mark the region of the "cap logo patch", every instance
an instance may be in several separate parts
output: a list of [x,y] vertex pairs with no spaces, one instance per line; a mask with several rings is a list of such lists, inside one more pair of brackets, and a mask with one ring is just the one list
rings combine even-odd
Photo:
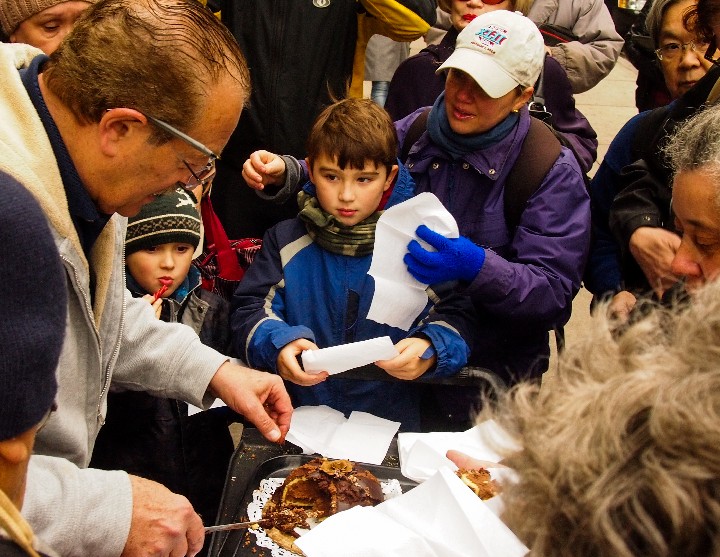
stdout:
[[495,47],[502,45],[507,38],[508,38],[506,29],[500,26],[494,24],[490,24],[480,29],[475,35],[476,39],[472,41],[472,44],[483,50],[486,50],[495,53]]

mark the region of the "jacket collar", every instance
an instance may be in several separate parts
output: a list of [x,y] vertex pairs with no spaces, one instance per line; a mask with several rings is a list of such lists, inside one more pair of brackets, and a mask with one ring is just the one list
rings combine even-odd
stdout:
[[[487,177],[493,182],[506,176],[515,160],[529,129],[530,123],[530,116],[526,106],[520,110],[520,116],[517,126],[504,138],[497,143],[485,149],[466,154],[455,162],[460,164],[467,163]],[[445,161],[449,164],[453,162],[452,158],[430,140],[429,134],[424,133],[418,141],[418,149],[408,156],[408,165],[412,173],[425,172],[432,163],[440,159]]]

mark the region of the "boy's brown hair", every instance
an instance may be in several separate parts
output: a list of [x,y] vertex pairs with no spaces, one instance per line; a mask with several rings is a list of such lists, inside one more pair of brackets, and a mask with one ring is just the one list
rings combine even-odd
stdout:
[[370,99],[349,98],[337,102],[324,109],[316,119],[309,133],[306,152],[310,164],[319,157],[323,155],[334,159],[341,168],[349,167],[361,170],[367,162],[372,162],[379,166],[384,165],[389,173],[393,165],[397,164],[397,136],[393,121],[385,110]]

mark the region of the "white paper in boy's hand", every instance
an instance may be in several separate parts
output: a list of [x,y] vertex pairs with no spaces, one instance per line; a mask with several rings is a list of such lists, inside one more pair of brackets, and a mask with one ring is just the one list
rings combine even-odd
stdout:
[[434,194],[425,192],[386,210],[377,222],[372,262],[368,273],[375,279],[375,292],[367,318],[376,322],[398,327],[407,331],[427,304],[426,284],[421,283],[412,277],[403,261],[403,257],[407,252],[407,246],[412,239],[416,239],[427,249],[433,249],[414,234],[419,225],[424,224],[437,233],[450,238],[457,238],[459,233],[456,221]]
[[369,364],[379,360],[387,360],[396,357],[399,353],[394,346],[390,337],[386,336],[317,350],[304,350],[301,355],[304,371],[308,373],[318,373],[326,370],[330,375],[339,373]]
[[522,557],[529,551],[496,515],[449,469],[441,469],[437,474],[408,492],[372,508],[352,509],[332,516],[295,541],[308,557],[322,557],[336,555],[351,557],[383,556],[388,557],[489,557]]

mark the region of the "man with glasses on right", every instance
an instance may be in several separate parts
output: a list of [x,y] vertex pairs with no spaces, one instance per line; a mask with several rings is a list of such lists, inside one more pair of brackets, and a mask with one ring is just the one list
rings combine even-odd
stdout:
[[203,523],[187,499],[154,482],[122,472],[87,469],[99,429],[105,420],[108,391],[112,388],[150,392],[154,396],[180,399],[206,409],[217,396],[250,420],[271,441],[281,442],[289,427],[292,408],[281,378],[231,363],[227,357],[202,344],[192,328],[155,319],[152,307],[143,300],[133,299],[125,287],[123,246],[127,219],[162,193],[178,186],[191,190],[212,180],[215,162],[236,126],[249,92],[249,70],[234,38],[210,11],[194,0],[102,0],[86,10],[51,59],[26,44],[1,44],[0,52],[0,171],[24,186],[36,198],[45,213],[62,260],[67,288],[67,327],[57,372],[57,409],[38,436],[28,470],[28,488],[22,512],[36,533],[62,555],[101,557],[198,554],[204,539]]
[[[670,207],[672,178],[669,165],[663,156],[661,147],[674,130],[703,107],[717,103],[720,98],[720,62],[712,22],[717,21],[716,29],[720,32],[720,2],[716,0],[699,0],[696,6],[692,6],[683,13],[683,21],[686,28],[695,38],[693,48],[698,49],[697,45],[709,45],[703,55],[713,65],[695,85],[668,106],[655,109],[645,118],[654,125],[643,127],[649,134],[636,144],[642,145],[640,157],[622,170],[620,177],[620,193],[614,198],[610,211],[609,226],[621,249],[621,263],[636,283],[645,280],[651,292],[659,299],[670,296],[676,291],[674,287],[682,278],[671,273],[670,264],[680,242]],[[634,299],[622,313],[630,311],[635,303]]]

